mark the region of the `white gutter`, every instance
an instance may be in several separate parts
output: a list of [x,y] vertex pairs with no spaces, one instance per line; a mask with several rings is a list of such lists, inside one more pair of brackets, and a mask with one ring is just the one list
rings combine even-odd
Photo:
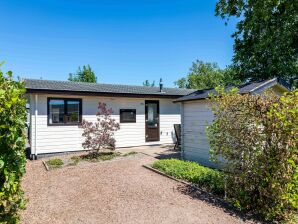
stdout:
[[34,149],[34,153],[31,153],[35,155],[35,159],[37,154],[37,152],[36,154],[37,150],[37,123],[38,111],[37,106],[38,100],[38,96],[39,95],[35,94],[35,135],[34,142],[35,140]]
[[[181,137],[180,135],[181,140],[180,144],[181,158],[184,159],[185,150],[184,149],[184,106],[183,102],[180,102],[180,116],[181,122],[180,120],[181,124]],[[178,142],[178,139],[177,140]]]

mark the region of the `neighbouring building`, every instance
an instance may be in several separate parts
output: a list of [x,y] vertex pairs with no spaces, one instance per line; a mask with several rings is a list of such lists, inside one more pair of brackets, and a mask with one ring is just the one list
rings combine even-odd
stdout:
[[[211,124],[214,119],[213,113],[210,106],[208,99],[210,93],[215,93],[215,89],[211,89],[207,90],[198,90],[180,98],[173,101],[181,104],[181,153],[183,158],[187,160],[195,161],[205,166],[216,167],[214,163],[210,161],[209,148],[210,150],[208,139],[206,135],[206,128],[208,124]],[[260,94],[269,89],[270,89],[279,95],[286,91],[290,91],[287,85],[275,78],[273,79],[260,82],[253,82],[242,85],[238,87],[240,94]]]

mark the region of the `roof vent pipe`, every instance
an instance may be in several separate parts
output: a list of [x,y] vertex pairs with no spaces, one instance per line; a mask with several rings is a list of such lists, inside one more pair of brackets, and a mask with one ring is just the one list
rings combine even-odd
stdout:
[[160,80],[159,84],[160,88],[160,92],[163,92],[163,82],[161,77]]

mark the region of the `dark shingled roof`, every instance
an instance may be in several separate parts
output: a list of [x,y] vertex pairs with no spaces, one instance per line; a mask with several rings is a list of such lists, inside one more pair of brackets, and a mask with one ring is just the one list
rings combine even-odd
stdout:
[[119,96],[123,95],[126,96],[140,96],[173,97],[177,97],[184,96],[191,93],[195,91],[191,89],[171,88],[163,88],[163,92],[160,92],[159,87],[132,86],[128,85],[108,84],[87,83],[81,82],[59,81],[47,80],[25,79],[25,85],[28,92],[49,92],[56,93],[54,92],[77,94],[86,94],[90,93],[94,95],[107,95],[111,94]]
[[[282,87],[288,90],[289,90],[289,86],[288,88],[282,81],[280,81],[276,78],[272,79],[258,82],[252,82],[237,86],[238,89],[240,94],[250,93],[254,94],[262,92],[267,89],[273,86],[278,84]],[[208,98],[210,93],[215,93],[217,92],[213,89],[208,89],[204,90],[198,90],[185,96],[179,98],[175,100],[173,101],[175,102],[181,102],[186,101],[199,100]],[[233,87],[228,87],[227,90],[232,88]]]

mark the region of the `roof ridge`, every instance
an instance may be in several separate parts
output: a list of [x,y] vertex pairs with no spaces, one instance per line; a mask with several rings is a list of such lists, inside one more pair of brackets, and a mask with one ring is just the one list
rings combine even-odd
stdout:
[[[266,88],[270,88],[276,84],[283,85],[279,83],[277,78],[272,78],[270,79],[259,81],[254,81],[246,83],[236,86],[239,90],[239,93],[242,94],[252,93],[256,92],[264,87]],[[178,102],[196,100],[205,99],[209,97],[208,94],[210,92],[215,90],[213,89],[211,89],[211,90],[199,92],[199,90],[192,93],[186,95],[175,100],[174,101],[174,102]]]
[[[134,85],[120,84],[102,83],[98,83],[82,82],[72,81],[60,80],[56,80],[38,79],[26,78],[23,80],[42,81],[61,83],[65,83],[70,84],[68,83],[79,84],[88,85],[92,85],[96,86],[97,85],[114,86],[131,87],[143,88],[154,89],[159,89],[159,87],[157,86],[148,86]],[[184,90],[195,91],[196,89],[179,88],[173,87],[164,87],[164,89],[179,89]]]

